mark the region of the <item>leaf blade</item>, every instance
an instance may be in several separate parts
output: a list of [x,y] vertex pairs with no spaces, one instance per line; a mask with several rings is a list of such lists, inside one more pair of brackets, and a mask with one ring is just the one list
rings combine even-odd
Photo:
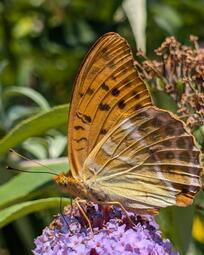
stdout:
[[46,132],[48,130],[52,128],[56,128],[66,123],[67,123],[67,117],[68,105],[59,105],[61,106],[53,107],[51,110],[47,111],[37,114],[33,117],[27,119],[21,122],[14,128],[4,137],[0,140],[0,155],[1,155],[6,152],[10,148],[15,146],[22,142],[26,139],[33,136],[42,134]]
[[[33,201],[25,202],[14,205],[4,209],[0,211],[0,228],[19,218],[27,215],[31,213],[39,211],[44,209],[51,208],[55,207],[55,206],[59,205],[59,197],[51,197],[53,198],[40,199]],[[71,201],[68,199],[63,199],[62,204],[63,202],[63,206]]]
[[[29,169],[30,172],[35,171],[42,171],[46,173],[44,174],[40,173],[38,174],[26,173],[22,173],[12,178],[11,180],[4,184],[0,186],[0,208],[4,208],[6,206],[16,202],[17,201],[23,201],[26,197],[30,195],[32,198],[32,193],[36,192],[38,190],[43,186],[47,184],[52,181],[52,176],[51,178],[50,174],[45,174],[50,170],[44,167],[41,167],[37,166],[39,167],[34,167]],[[50,164],[45,165],[48,166],[51,170],[57,174],[62,171],[67,172],[68,168],[68,165],[65,161],[64,163]],[[40,179],[39,177],[40,174]]]
[[21,95],[25,96],[29,98],[33,101],[39,106],[40,106],[42,110],[46,110],[50,109],[49,103],[48,102],[40,93],[33,89],[25,87],[20,87],[12,86],[14,87],[7,88],[4,93],[5,98],[20,95]]

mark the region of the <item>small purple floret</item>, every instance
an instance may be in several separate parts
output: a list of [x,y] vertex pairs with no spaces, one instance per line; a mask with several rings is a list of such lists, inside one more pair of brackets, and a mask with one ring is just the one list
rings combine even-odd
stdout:
[[168,239],[163,240],[157,224],[152,216],[142,216],[131,213],[128,213],[134,225],[132,225],[123,211],[116,207],[111,208],[98,206],[93,204],[88,204],[84,206],[84,210],[90,221],[93,228],[94,233],[87,227],[87,223],[75,205],[72,209],[66,206],[64,216],[60,215],[56,216],[50,226],[44,229],[42,235],[36,238],[35,243],[35,248],[32,252],[36,255],[117,255],[179,255],[179,253],[174,251],[171,243]]

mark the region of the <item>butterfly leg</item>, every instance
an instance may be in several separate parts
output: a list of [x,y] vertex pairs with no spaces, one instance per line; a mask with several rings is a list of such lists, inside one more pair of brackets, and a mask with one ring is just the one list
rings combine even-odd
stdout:
[[65,216],[64,215],[62,207],[62,199],[63,199],[61,195],[60,200],[60,213],[64,221],[68,228],[68,229],[72,235],[73,233],[73,232],[70,228],[69,223],[67,221]]
[[70,197],[70,205],[71,211],[70,209],[70,214],[72,217],[73,205],[73,199],[74,198]]
[[79,210],[85,219],[86,221],[87,222],[92,234],[93,237],[94,235],[94,234],[92,226],[90,221],[88,217],[84,211],[84,210],[80,204],[82,201],[83,203],[88,201],[84,200],[78,199],[76,197],[75,201],[74,201],[79,209]]
[[130,223],[130,224],[134,226],[135,224],[134,223],[129,216],[127,211],[121,203],[116,201],[113,201],[109,202],[97,202],[98,204],[105,205],[115,205],[120,207],[121,209],[125,214],[127,218]]

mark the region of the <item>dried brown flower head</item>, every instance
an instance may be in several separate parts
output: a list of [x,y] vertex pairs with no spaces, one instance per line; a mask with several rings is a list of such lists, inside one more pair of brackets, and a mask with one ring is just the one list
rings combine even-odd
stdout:
[[136,62],[137,67],[138,65],[142,76],[150,82],[152,90],[160,91],[164,91],[172,97],[177,106],[177,113],[186,123],[191,130],[193,130],[201,125],[204,125],[204,49],[198,47],[198,37],[191,35],[189,40],[191,44],[191,46],[183,45],[172,36],[167,38],[155,52],[158,57],[158,60],[149,60],[142,52],[138,52],[138,55],[142,57],[142,63]]

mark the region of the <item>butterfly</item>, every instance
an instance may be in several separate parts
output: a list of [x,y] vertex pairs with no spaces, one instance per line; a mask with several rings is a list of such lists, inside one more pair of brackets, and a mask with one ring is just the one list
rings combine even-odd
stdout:
[[71,101],[68,128],[68,154],[71,170],[67,175],[61,174],[54,178],[58,184],[64,185],[71,195],[95,202],[107,202],[111,203],[115,201],[121,204],[124,208],[132,210],[140,210],[146,212],[173,205],[184,206],[191,204],[194,197],[201,187],[201,174],[202,168],[200,158],[200,151],[196,148],[194,138],[188,131],[184,123],[171,113],[154,106],[146,84],[140,76],[134,64],[134,59],[127,41],[116,33],[110,32],[99,38],[89,51],[83,63],[76,80]]

